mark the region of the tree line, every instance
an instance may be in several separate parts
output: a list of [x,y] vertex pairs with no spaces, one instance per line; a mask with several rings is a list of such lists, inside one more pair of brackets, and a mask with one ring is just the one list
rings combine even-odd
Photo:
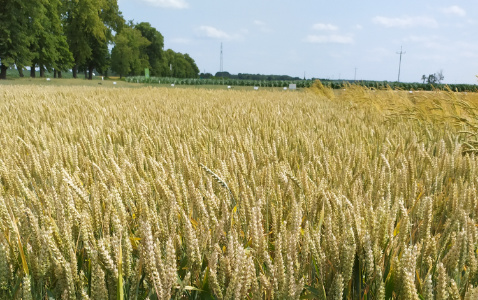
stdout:
[[149,68],[151,76],[172,76],[180,78],[197,78],[199,70],[193,59],[187,54],[177,53],[170,49],[164,51],[164,38],[160,32],[148,23],[144,22],[137,24],[125,21],[119,9],[117,0],[46,0],[36,1],[14,0],[0,0],[0,61],[0,79],[6,79],[7,69],[16,67],[21,78],[26,67],[30,67],[30,76],[35,77],[35,71],[38,67],[43,78],[45,71],[54,72],[55,76],[61,77],[61,72],[72,70],[73,77],[77,78],[79,72],[84,71],[87,78],[92,79],[94,70],[101,74],[106,74],[109,69],[121,76],[143,74],[145,68]]
[[200,78],[206,79],[213,78],[219,78],[217,79],[224,78],[230,79],[251,80],[263,80],[272,81],[277,80],[281,81],[294,80],[294,81],[298,80],[302,80],[301,78],[297,77],[293,77],[286,75],[275,75],[253,74],[241,73],[235,74],[231,74],[228,72],[224,71],[222,72],[218,72],[213,76],[212,74],[208,73],[201,73],[199,74]]

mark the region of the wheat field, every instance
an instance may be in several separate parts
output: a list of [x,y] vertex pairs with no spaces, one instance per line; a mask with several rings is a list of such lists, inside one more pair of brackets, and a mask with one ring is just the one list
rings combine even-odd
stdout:
[[379,91],[350,86],[336,94],[317,84],[307,92],[193,90],[157,88],[140,88],[1,86],[0,94],[0,299],[438,299],[478,299],[478,161],[476,157],[476,94]]

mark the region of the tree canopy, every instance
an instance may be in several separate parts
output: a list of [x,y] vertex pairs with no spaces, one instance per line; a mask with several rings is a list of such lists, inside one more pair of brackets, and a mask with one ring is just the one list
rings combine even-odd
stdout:
[[130,23],[124,26],[121,32],[118,33],[115,38],[115,46],[112,51],[111,69],[121,77],[124,75],[137,75],[144,74],[144,69],[149,67],[151,76],[175,77],[180,78],[197,78],[199,75],[199,69],[193,59],[187,54],[178,53],[170,49],[163,51],[164,39],[160,32],[158,31],[148,23],[144,22],[137,24]]
[[109,69],[121,75],[142,75],[145,68],[149,68],[152,76],[198,77],[199,70],[193,59],[187,54],[177,53],[170,49],[164,51],[164,38],[158,30],[145,21],[137,24],[126,23],[119,9],[117,0],[43,0],[35,1],[9,0],[0,0],[0,60],[1,70],[0,79],[5,79],[7,68],[17,67],[21,77],[25,66],[30,66],[31,76],[35,76],[35,69],[40,68],[40,76],[43,76],[45,70],[63,71],[72,69],[74,79],[79,71],[85,71],[90,80],[94,70],[103,74]]
[[136,25],[135,28],[141,32],[142,36],[146,38],[150,43],[148,46],[142,49],[142,53],[148,57],[150,72],[152,76],[159,76],[164,70],[162,65],[164,42],[164,38],[160,32],[158,31],[148,23],[143,22]]
[[142,36],[141,32],[134,28],[128,26],[123,28],[121,32],[115,36],[116,45],[112,50],[112,65],[111,67],[113,71],[117,73],[122,77],[124,75],[140,74],[144,68],[149,67],[148,57],[144,53],[144,49],[152,43],[149,40]]
[[23,66],[29,64],[33,58],[29,48],[32,42],[32,39],[28,31],[28,18],[30,2],[18,0],[0,0],[0,23],[0,56],[1,68],[0,79],[6,79],[6,69],[14,64],[18,64]]

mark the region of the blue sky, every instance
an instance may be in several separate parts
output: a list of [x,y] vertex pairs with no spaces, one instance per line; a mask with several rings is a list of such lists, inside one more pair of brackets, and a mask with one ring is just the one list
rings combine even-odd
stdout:
[[446,83],[477,83],[478,67],[478,1],[407,0],[397,1],[370,1],[254,0],[230,1],[216,0],[118,0],[119,6],[126,20],[137,22],[148,22],[162,33],[165,39],[165,48],[188,54],[195,60],[201,72],[216,73],[220,67],[220,46],[223,42],[224,70],[233,74],[242,73],[290,75],[309,78],[354,79],[356,68],[356,79],[397,81],[400,46],[405,53],[402,57],[400,81],[419,82],[423,74],[431,74],[443,69]]

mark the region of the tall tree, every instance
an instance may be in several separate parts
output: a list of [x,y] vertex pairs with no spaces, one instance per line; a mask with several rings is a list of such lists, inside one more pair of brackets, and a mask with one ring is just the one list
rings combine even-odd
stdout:
[[190,78],[197,78],[199,75],[200,70],[199,69],[196,64],[194,60],[186,53],[184,56],[185,60],[187,61],[189,66],[188,67],[187,77]]
[[162,72],[162,65],[164,42],[164,38],[160,32],[150,25],[152,24],[145,22],[135,25],[135,28],[141,32],[142,36],[146,38],[150,43],[150,45],[144,48],[143,53],[147,55],[150,67],[150,71],[152,76],[158,76],[165,75]]
[[186,78],[188,73],[188,66],[189,64],[181,53],[174,53],[173,66],[173,77],[180,78]]
[[161,62],[161,68],[160,72],[161,76],[170,77],[174,76],[173,75],[173,65],[175,56],[175,52],[171,49],[167,49],[167,50],[163,52],[163,58]]
[[31,42],[31,39],[27,32],[28,24],[28,5],[30,5],[29,1],[15,0],[0,0],[0,70],[0,79],[6,79],[6,75],[7,69],[15,64],[22,66],[25,66],[29,64],[32,57],[29,47]]
[[125,26],[122,30],[116,37],[116,44],[112,51],[112,70],[118,73],[121,77],[126,74],[135,75],[141,74],[145,67],[149,67],[148,57],[144,53],[145,48],[150,45],[150,41],[143,37],[140,31],[129,26]]
[[65,24],[68,41],[75,63],[73,70],[73,77],[77,78],[77,69],[82,66],[89,71],[89,79],[93,78],[92,77],[93,68],[105,69],[108,62],[108,44],[112,41],[113,37],[112,31],[118,31],[123,26],[124,22],[117,4],[117,0],[63,0],[66,7]]
[[129,73],[131,69],[131,64],[133,53],[132,49],[129,46],[129,42],[128,38],[126,34],[120,34],[122,33],[116,35],[115,40],[115,46],[112,50],[111,57],[111,66],[112,70],[120,75],[120,78]]
[[77,78],[78,67],[86,64],[91,58],[92,53],[91,40],[106,41],[104,25],[99,16],[100,6],[103,1],[85,0],[64,0],[66,14],[65,15],[65,30],[69,46],[74,58],[73,77]]
[[104,0],[99,2],[101,2],[99,15],[104,27],[105,39],[100,40],[93,38],[90,39],[90,43],[92,50],[92,54],[90,59],[87,63],[88,77],[91,81],[92,77],[93,71],[95,69],[99,72],[104,74],[110,65],[111,57],[108,47],[114,40],[113,31],[117,32],[121,31],[125,23],[120,11],[116,0]]
[[163,76],[167,76],[179,78],[197,78],[199,75],[199,69],[194,61],[188,54],[184,54],[176,52],[168,48],[163,54],[163,58],[161,66],[161,73]]
[[436,79],[439,84],[441,84],[441,83],[444,79],[443,71],[442,69],[440,70],[436,73],[435,74]]
[[61,4],[60,0],[41,0],[35,2],[30,12],[30,18],[29,29],[32,39],[30,47],[33,56],[31,71],[31,76],[35,77],[35,66],[40,67],[40,76],[43,77],[45,69],[51,72],[53,68],[63,70],[71,67],[73,60],[72,55],[68,48],[66,37],[63,32],[63,27],[61,21]]

